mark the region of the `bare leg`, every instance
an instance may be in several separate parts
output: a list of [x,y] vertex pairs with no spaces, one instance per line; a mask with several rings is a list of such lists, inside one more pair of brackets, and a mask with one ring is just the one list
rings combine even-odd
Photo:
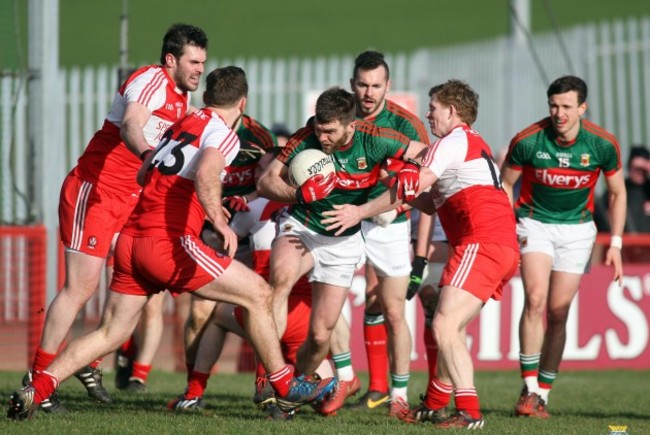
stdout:
[[138,351],[136,357],[136,361],[142,364],[151,365],[155,356],[161,340],[164,328],[163,313],[165,292],[161,292],[150,297],[144,308],[140,322],[141,328],[141,334],[138,341]]
[[409,276],[403,277],[379,277],[379,282],[378,293],[384,311],[388,332],[388,346],[390,358],[391,372],[395,374],[408,374],[410,369],[411,336],[405,316],[405,298],[409,280]]
[[212,300],[208,300],[192,295],[190,306],[190,313],[186,322],[184,332],[185,352],[186,362],[188,366],[192,367],[195,363],[197,352],[202,333],[217,303]]
[[313,268],[314,265],[312,256],[306,249],[300,240],[297,236],[286,236],[276,239],[273,243],[270,264],[270,284],[273,289],[273,313],[277,329],[278,337],[282,337],[286,329],[288,302],[289,295],[293,287],[300,277]]
[[455,388],[474,386],[473,371],[473,365],[469,351],[464,341],[466,325],[478,315],[484,303],[468,292],[451,286],[446,286],[442,289],[436,314],[433,321],[434,335],[439,345],[439,361],[441,359]]
[[520,322],[519,336],[520,338],[520,352],[525,355],[529,355],[536,354],[541,352],[544,339],[544,319],[549,290],[549,285],[552,261],[551,257],[545,254],[533,252],[522,255],[521,260],[521,270],[525,293],[525,303]]
[[93,332],[72,341],[48,368],[48,372],[61,382],[92,361],[118,348],[132,333],[138,321],[141,310],[148,299],[144,296],[127,295],[110,291],[99,327]]
[[40,345],[44,351],[53,354],[57,353],[61,345],[64,341],[79,311],[97,290],[101,275],[104,259],[77,252],[65,252],[66,270],[66,280],[64,286],[51,303],[48,309]]
[[540,369],[552,372],[557,372],[559,368],[566,340],[566,323],[568,316],[570,306],[578,290],[582,275],[564,272],[559,272],[553,271],[551,277],[551,282],[549,296],[548,306],[547,329],[545,334],[540,363]]
[[309,334],[305,342],[298,352],[298,371],[307,374],[311,374],[315,372],[317,368],[325,358],[330,348],[330,338],[333,330],[339,318],[348,293],[348,288],[341,287],[317,282],[312,282],[312,311],[310,319],[310,327]]

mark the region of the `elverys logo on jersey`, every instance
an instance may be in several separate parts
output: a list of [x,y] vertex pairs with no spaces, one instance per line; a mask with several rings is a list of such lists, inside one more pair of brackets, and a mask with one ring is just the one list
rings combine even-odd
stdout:
[[578,188],[590,186],[592,183],[592,173],[583,173],[573,174],[545,169],[535,169],[535,178],[538,183],[552,187],[565,188]]
[[334,161],[333,160],[331,156],[326,156],[328,157],[324,157],[307,168],[307,172],[309,175],[309,177],[321,173],[326,165],[330,164]]

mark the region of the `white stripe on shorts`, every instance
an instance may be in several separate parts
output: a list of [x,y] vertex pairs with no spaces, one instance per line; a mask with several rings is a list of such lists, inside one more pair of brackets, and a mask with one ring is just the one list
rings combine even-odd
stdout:
[[479,248],[479,244],[468,244],[466,249],[464,253],[459,266],[451,281],[451,286],[458,288],[462,288],[468,276],[473,264],[476,257],[476,254]]
[[225,271],[222,266],[207,255],[200,249],[196,245],[191,236],[186,235],[181,237],[181,244],[188,255],[200,266],[207,272],[216,279]]
[[75,250],[79,250],[83,241],[83,229],[87,211],[87,204],[88,198],[93,186],[90,182],[83,181],[76,200],[73,222],[71,245],[69,248]]

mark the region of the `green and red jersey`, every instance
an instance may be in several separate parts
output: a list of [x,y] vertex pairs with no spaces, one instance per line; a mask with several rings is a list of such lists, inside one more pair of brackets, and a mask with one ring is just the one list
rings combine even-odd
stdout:
[[[290,210],[291,215],[310,229],[320,234],[328,236],[334,236],[334,231],[325,231],[326,225],[321,224],[321,220],[325,218],[322,213],[329,210],[333,210],[335,205],[349,204],[360,205],[368,201],[371,189],[376,185],[379,179],[381,165],[388,159],[402,159],[410,141],[408,137],[394,130],[377,126],[364,120],[357,120],[357,126],[351,142],[332,154],[337,177],[337,186],[327,198],[308,204],[294,204]],[[297,132],[290,139],[282,152],[277,158],[287,166],[300,151],[310,148],[323,150],[314,132],[313,125],[308,125]],[[353,234],[360,230],[360,224],[345,231],[342,235],[348,235]]]
[[277,140],[274,134],[259,122],[247,115],[243,115],[242,120],[236,133],[240,140],[240,150],[234,161],[225,169],[226,173],[223,183],[223,191],[222,196],[245,195],[255,191],[255,169],[258,162],[265,152],[277,145]]
[[620,147],[615,136],[588,120],[582,118],[579,132],[575,140],[568,144],[560,144],[550,118],[545,118],[517,134],[511,141],[506,160],[511,167],[522,172],[522,180],[520,196],[515,205],[516,217],[528,217],[545,223],[574,224],[592,221],[594,208],[594,193],[596,184],[601,170],[607,176],[611,176],[621,168]]
[[[389,128],[397,131],[403,134],[412,140],[424,143],[429,145],[429,139],[424,125],[419,118],[401,106],[389,100],[386,100],[384,107],[375,117],[364,119],[380,127]],[[369,199],[374,199],[389,189],[385,184],[380,182],[373,187],[369,195]],[[391,176],[394,176],[402,166],[402,162],[400,161],[393,164],[389,161],[386,168]],[[403,222],[407,220],[408,216],[405,212],[396,217],[393,223]]]

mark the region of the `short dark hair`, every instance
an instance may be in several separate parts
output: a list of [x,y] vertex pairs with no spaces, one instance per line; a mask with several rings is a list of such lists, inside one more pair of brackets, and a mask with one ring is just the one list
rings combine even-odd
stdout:
[[563,76],[553,81],[550,85],[547,91],[547,97],[549,98],[554,95],[566,93],[572,91],[576,91],[578,98],[578,104],[581,105],[587,100],[588,90],[586,83],[580,78],[576,76],[566,75],[568,76]]
[[322,93],[317,99],[315,113],[315,121],[320,124],[324,124],[339,121],[346,126],[355,119],[356,111],[356,105],[354,95],[339,87],[331,87]]
[[225,66],[227,67],[218,68],[209,73],[206,79],[206,88],[203,97],[204,103],[209,106],[224,107],[230,107],[236,104],[243,97],[248,96],[248,85],[246,75],[243,69],[236,66]]
[[367,71],[369,70],[373,70],[381,66],[385,67],[386,73],[386,79],[388,80],[390,77],[390,73],[388,65],[386,62],[382,53],[376,51],[368,50],[358,55],[355,60],[353,74],[353,79],[356,78],[357,74],[359,70]]
[[170,53],[176,58],[180,58],[184,51],[185,46],[190,45],[205,49],[207,49],[208,39],[204,31],[198,27],[187,24],[173,24],[167,31],[163,38],[163,42],[160,59],[161,64],[164,65],[166,54]]
[[478,114],[479,96],[468,84],[460,80],[452,79],[443,84],[437,85],[431,88],[429,92],[430,97],[435,97],[437,101],[447,106],[454,106],[461,120],[471,126],[476,120]]

